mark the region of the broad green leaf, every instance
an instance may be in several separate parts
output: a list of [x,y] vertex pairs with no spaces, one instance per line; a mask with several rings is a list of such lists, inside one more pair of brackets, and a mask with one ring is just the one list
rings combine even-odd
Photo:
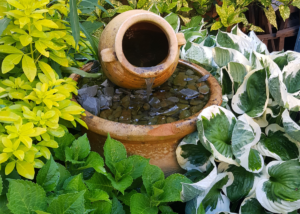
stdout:
[[54,148],[55,156],[55,157],[62,161],[65,161],[65,148],[70,146],[75,139],[75,137],[71,134],[70,133],[66,133],[63,137],[57,138],[55,138],[55,140],[59,145],[59,147],[55,149]]
[[137,191],[135,190],[131,190],[133,191],[127,192],[126,191],[124,195],[120,195],[119,194],[118,199],[122,201],[125,205],[130,206],[130,202],[131,196],[137,193]]
[[128,162],[133,165],[133,168],[131,172],[130,171],[130,176],[134,179],[136,179],[143,175],[142,174],[145,168],[149,163],[149,159],[147,159],[141,156],[135,155],[128,157],[127,162]]
[[26,76],[31,83],[35,78],[37,71],[37,69],[33,59],[30,57],[26,55],[24,55],[22,61],[22,68]]
[[59,173],[59,180],[56,187],[56,190],[61,190],[66,179],[67,179],[72,176],[71,175],[71,174],[65,167],[58,163],[56,163],[58,167]]
[[284,66],[286,66],[288,63],[288,56],[286,53],[285,55],[276,57],[274,60],[275,63],[279,66],[280,70],[283,70]]
[[223,25],[221,21],[219,21],[215,22],[211,27],[211,30],[217,30],[221,28],[222,26],[223,28]]
[[7,205],[11,212],[15,214],[31,214],[36,210],[45,210],[47,205],[46,200],[46,194],[43,188],[37,184],[34,183],[29,181],[12,179],[10,180],[9,181],[9,187],[8,191],[7,198],[9,202]]
[[187,26],[181,26],[181,30],[184,30],[189,28],[196,27],[204,23],[203,20],[202,16],[194,16],[190,19],[192,20],[185,25]]
[[216,159],[232,164],[239,165],[234,159],[234,157],[231,144],[231,140],[233,129],[236,123],[236,119],[232,112],[227,110],[222,107],[216,106],[210,106],[202,111],[199,115],[197,119],[197,126],[200,140],[206,149],[209,150]]
[[232,78],[234,82],[234,91],[238,91],[237,90],[241,85],[243,83],[244,79],[248,72],[250,72],[250,66],[244,65],[240,63],[233,62],[229,62],[228,65],[228,71]]
[[133,182],[133,178],[129,175],[122,176],[122,178],[118,179],[118,180],[114,178],[113,177],[109,172],[106,177],[110,180],[113,187],[118,190],[124,195],[125,188],[126,190],[132,183]]
[[300,174],[300,165],[299,160],[290,160],[285,162],[281,161],[274,161],[270,162],[267,166],[267,170],[269,178],[263,179],[258,182],[256,189],[256,197],[260,204],[266,209],[272,212],[277,213],[284,213],[291,212],[300,208],[300,192],[297,190],[300,186],[300,182],[299,178]]
[[263,169],[264,163],[263,157],[255,149],[251,148],[257,144],[261,136],[261,130],[258,124],[254,122],[254,120],[246,114],[242,114],[238,119],[232,133],[232,150],[237,162],[249,172],[258,173]]
[[104,175],[99,173],[94,173],[94,174],[91,179],[85,181],[85,183],[90,190],[97,189],[103,190],[109,194],[111,194],[111,192],[113,189],[113,187],[110,180]]
[[116,8],[117,13],[122,13],[130,10],[134,10],[133,9],[131,6],[127,5],[123,5]]
[[232,39],[236,37],[231,38],[230,35],[233,36],[234,36],[233,34],[229,34],[225,32],[219,31],[216,37],[217,44],[221,47],[229,48],[234,49],[238,51],[240,51],[239,45],[233,41],[236,41],[237,39],[236,40]]
[[23,54],[23,52],[15,47],[14,46],[6,45],[0,45],[0,51],[1,53],[14,54]]
[[234,93],[234,82],[233,78],[226,67],[224,66],[220,71],[220,76],[222,88],[222,92],[223,96],[227,96],[228,98],[232,98],[232,97]]
[[20,62],[23,56],[23,54],[11,54],[7,56],[6,56],[3,61],[2,64],[2,73],[4,74],[12,70],[15,66],[16,65]]
[[12,19],[10,19],[6,17],[5,17],[1,19],[0,22],[0,36],[1,36],[3,32],[7,27],[9,24],[11,20]]
[[289,18],[290,14],[290,10],[289,6],[285,5],[280,5],[279,8],[280,14],[283,19],[283,21],[284,21]]
[[171,13],[169,14],[165,17],[164,18],[172,27],[174,29],[175,33],[179,33],[178,32],[180,25],[180,18],[175,13]]
[[124,212],[122,204],[118,201],[118,199],[116,197],[113,197],[112,203],[112,207],[111,214],[125,214],[125,210]]
[[85,166],[78,168],[80,170],[89,168],[93,168],[99,173],[105,174],[106,172],[105,168],[104,167],[104,161],[103,159],[98,153],[91,151],[88,156],[85,162]]
[[82,174],[79,174],[74,176],[67,178],[69,179],[66,179],[63,185],[63,189],[69,191],[74,191],[79,192],[87,189],[87,188],[84,183],[83,180]]
[[58,184],[60,177],[60,175],[59,170],[57,165],[53,159],[52,155],[51,157],[47,162],[39,171],[37,175],[36,181],[37,183],[38,184],[43,187],[46,192],[49,192],[55,190],[57,184]]
[[247,58],[240,52],[236,50],[228,48],[224,48],[216,47],[213,50],[213,59],[218,66],[220,67],[227,66],[229,62],[235,62],[250,66],[251,65]]
[[73,74],[72,73],[78,74],[83,77],[92,78],[96,78],[102,75],[100,74],[102,73],[88,73],[74,67],[66,67],[61,68],[62,70],[63,71],[69,73]]
[[97,201],[93,203],[92,203],[90,208],[93,210],[95,210],[94,213],[95,214],[100,214],[105,213],[110,214],[112,209],[112,204],[111,202],[103,201]]
[[192,134],[188,135],[181,141],[176,150],[176,154],[177,160],[179,164],[182,168],[186,170],[197,169],[197,168],[201,171],[205,171],[207,167],[210,163],[209,159],[211,155],[211,153],[207,150],[205,148],[200,141],[198,136],[198,132],[193,132]]
[[143,172],[142,176],[143,182],[144,185],[149,196],[150,194],[150,197],[153,193],[152,186],[155,182],[159,181],[164,180],[164,174],[162,170],[158,167],[154,165],[149,165],[151,164],[147,165]]
[[157,214],[158,212],[158,208],[155,206],[151,207],[151,203],[150,198],[147,197],[147,196],[140,193],[139,193],[132,195],[130,202],[130,210],[131,214]]
[[74,160],[82,160],[88,156],[90,152],[90,148],[91,149],[89,141],[86,134],[84,134],[84,135],[80,137],[72,143],[71,147],[70,147],[73,153],[73,156]]
[[108,136],[104,146],[104,150],[105,162],[106,164],[113,173],[114,175],[116,172],[115,167],[116,163],[122,160],[127,158],[127,155],[126,150],[123,144],[111,138],[109,134],[108,135]]
[[270,124],[266,129],[266,135],[262,134],[261,138],[256,148],[262,155],[271,157],[277,160],[281,161],[285,161],[298,158],[299,156],[299,150],[296,144],[289,139],[287,134],[285,133],[283,128],[278,126],[277,124]]
[[79,41],[80,37],[79,18],[77,10],[77,1],[75,0],[71,0],[69,1],[70,7],[70,11],[69,15],[70,17],[70,23],[72,31],[72,35],[74,38],[75,42],[75,46],[76,48]]
[[256,70],[252,71],[246,75],[243,83],[238,89],[232,100],[232,107],[235,112],[239,114],[246,114],[251,117],[258,117],[262,115],[266,109],[269,97],[268,84],[266,70],[262,69],[260,70]]
[[60,214],[64,213],[69,214],[80,214],[84,213],[85,208],[84,205],[84,196],[85,190],[82,191],[77,193],[64,194],[59,196],[53,200],[52,201],[49,205],[47,212],[49,212],[52,214]]
[[255,197],[251,196],[249,197],[244,199],[244,200],[241,205],[240,210],[240,214],[269,214],[261,205]]
[[296,123],[296,122],[291,119],[293,118],[291,118],[288,110],[285,110],[282,115],[282,120],[285,132],[287,133],[289,137],[290,137],[296,141],[299,141],[300,137],[300,125]]
[[168,202],[181,201],[180,193],[182,190],[182,184],[180,183],[184,183],[189,184],[187,183],[192,183],[190,180],[183,175],[179,174],[173,174],[166,178],[164,187],[163,188],[163,192],[159,197],[159,201],[164,202]]
[[93,189],[89,191],[88,191],[86,195],[86,199],[87,199],[92,202],[101,201],[105,201],[110,202],[108,193],[102,190],[97,189]]

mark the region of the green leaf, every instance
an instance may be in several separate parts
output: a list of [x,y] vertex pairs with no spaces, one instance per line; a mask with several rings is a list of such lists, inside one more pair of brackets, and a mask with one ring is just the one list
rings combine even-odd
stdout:
[[84,71],[74,67],[63,67],[60,69],[64,72],[71,73],[71,74],[73,73],[78,74],[83,77],[92,78],[96,78],[102,75],[100,74],[102,73],[88,73]]
[[122,178],[117,180],[118,179],[113,178],[113,176],[109,173],[108,172],[107,177],[110,180],[113,187],[118,190],[124,195],[125,188],[126,190],[132,183],[133,182],[133,178],[131,176],[127,175],[123,176]]
[[233,41],[234,40],[230,37],[229,36],[226,32],[219,31],[217,36],[216,39],[217,43],[222,47],[224,47],[234,49],[238,51],[240,51],[239,45]]
[[177,33],[179,29],[180,25],[180,20],[177,14],[173,13],[171,13],[165,17],[164,18],[172,27],[174,29],[175,33]]
[[115,167],[116,163],[122,160],[127,158],[127,155],[126,150],[123,144],[111,138],[109,134],[108,135],[108,136],[104,146],[104,150],[105,162],[106,164],[113,173],[114,175],[116,172]]
[[83,182],[82,174],[80,174],[73,176],[68,178],[68,179],[65,180],[63,187],[64,190],[72,191],[76,191],[79,192],[87,189],[87,188]]
[[113,197],[112,203],[112,207],[111,214],[125,214],[125,210],[124,212],[122,204],[118,201],[118,199],[116,197]]
[[54,190],[59,181],[60,177],[60,175],[59,170],[57,165],[53,159],[52,155],[49,160],[47,162],[39,171],[37,175],[36,181],[37,183],[38,184],[43,187],[46,192],[50,192]]
[[288,110],[285,110],[282,115],[284,129],[285,131],[289,136],[290,137],[296,141],[298,141],[300,138],[300,125],[299,125],[294,121],[292,119],[289,114]]
[[[98,54],[98,48],[93,38],[93,37],[85,28],[80,22],[79,25],[82,31],[85,35],[87,39],[90,43],[92,48],[92,51],[94,55],[97,60],[100,60]],[[86,72],[84,72],[76,70],[76,72],[80,72],[84,74],[85,76]],[[72,70],[71,72],[73,73]]]
[[132,195],[130,202],[130,210],[131,214],[156,214],[158,213],[158,209],[155,205],[155,207],[151,207],[151,203],[150,199],[146,196],[140,193],[139,193]]
[[12,19],[10,19],[6,17],[5,17],[1,19],[0,22],[0,36],[1,36],[3,32],[7,27],[9,24],[11,20]]
[[187,26],[181,26],[181,30],[184,30],[192,27],[196,27],[200,25],[203,19],[202,16],[194,16],[190,19],[192,20],[185,25]]
[[93,203],[92,202],[91,208],[94,209],[95,209],[94,214],[107,214],[111,213],[112,208],[112,204],[111,202],[103,201],[97,201]]
[[51,59],[61,65],[61,66],[68,67],[68,59],[65,57],[59,57],[52,53],[51,52],[49,56],[50,58]]
[[236,93],[233,97],[232,102],[232,107],[235,112],[239,114],[245,113],[251,117],[258,117],[262,115],[265,110],[267,106],[268,98],[269,98],[268,85],[266,79],[267,78],[265,68],[260,70],[255,70],[247,74],[243,83],[239,88]]
[[214,55],[214,60],[219,67],[221,67],[225,66],[231,61],[232,61],[231,59],[229,50],[217,47],[214,48],[215,57]]
[[134,166],[130,174],[130,176],[134,179],[136,179],[143,175],[142,174],[145,168],[149,163],[149,159],[147,159],[141,156],[135,155],[128,157],[127,161]]
[[23,52],[15,47],[14,46],[6,45],[0,45],[0,51],[1,53],[14,54],[23,54]]
[[93,189],[89,191],[88,191],[86,195],[86,199],[87,199],[92,202],[101,201],[105,201],[110,202],[110,201],[108,193],[102,190],[97,189]]
[[254,174],[245,170],[243,167],[238,167],[233,165],[229,165],[229,167],[226,171],[232,173],[234,178],[232,184],[226,188],[227,196],[230,200],[232,202],[236,202],[245,197],[246,197],[252,188],[254,183]]
[[140,9],[141,8],[146,4],[147,0],[139,0],[137,4],[137,8]]
[[98,153],[91,151],[85,162],[85,166],[78,168],[78,170],[81,170],[89,168],[93,168],[99,173],[105,174],[106,172],[105,168],[104,167],[104,161],[103,159]]
[[117,13],[122,13],[130,10],[134,10],[133,9],[131,6],[127,5],[123,5],[116,8]]
[[75,47],[77,47],[80,37],[79,20],[79,18],[77,10],[77,1],[75,0],[71,0],[69,1],[70,7],[70,14],[69,12],[70,21],[72,32],[73,38],[74,36],[75,44],[76,44]]
[[70,147],[73,153],[74,160],[82,160],[88,156],[90,152],[90,148],[91,149],[89,141],[86,134],[84,134],[84,135],[80,137],[72,143],[72,146]]
[[24,55],[22,61],[22,68],[26,76],[30,82],[33,82],[34,78],[35,79],[37,71],[37,69],[33,59],[30,57],[26,55]]
[[253,197],[248,197],[250,198],[247,198],[242,202],[240,210],[240,214],[269,214],[269,212],[265,211],[265,210],[257,200],[257,199]]
[[84,205],[84,195],[85,191],[83,189],[83,191],[76,193],[64,194],[59,196],[53,200],[52,201],[49,205],[47,212],[49,212],[52,214],[63,214],[61,213],[70,214],[80,214],[84,213],[85,208]]
[[163,171],[157,166],[153,165],[148,164],[150,165],[147,165],[142,174],[143,183],[145,187],[148,194],[149,195],[151,196],[153,194],[152,187],[153,184],[158,181],[164,180],[164,175]]
[[93,34],[95,31],[104,25],[104,23],[96,21],[90,22],[91,21],[86,21],[82,23],[82,25],[86,31],[89,35]]
[[280,5],[279,8],[280,14],[283,19],[283,21],[284,21],[289,18],[290,14],[290,10],[289,6],[285,5]]
[[8,203],[6,195],[1,195],[0,198],[0,213],[11,214],[13,213],[8,209],[7,204]]
[[12,213],[17,214],[32,214],[34,210],[45,210],[47,205],[46,200],[46,194],[43,188],[37,184],[34,183],[29,181],[21,180],[15,180],[11,179],[10,181],[9,179],[9,188],[7,196],[7,198],[9,202],[7,206],[11,211]]
[[7,56],[6,56],[3,61],[2,64],[2,73],[4,74],[12,70],[15,66],[16,65],[20,62],[23,56],[23,54],[11,54]]
[[130,206],[130,202],[131,196],[137,193],[137,192],[136,190],[132,190],[132,191],[128,193],[129,192],[125,192],[125,193],[124,195],[120,195],[119,194],[118,199],[122,201],[125,205]]
[[286,54],[287,55],[280,56],[274,59],[274,62],[279,66],[280,70],[283,70],[284,66],[286,66],[288,63],[288,55]]
[[0,176],[0,195],[2,195],[3,185],[3,181],[1,175]]
[[67,178],[71,177],[71,173],[68,170],[67,171],[65,167],[58,163],[56,163],[58,167],[59,173],[59,180],[56,187],[56,190],[61,190],[66,179],[69,179]]
[[274,10],[272,6],[268,7],[268,9],[264,8],[264,11],[266,16],[270,23],[271,24],[277,29],[276,15]]
[[161,202],[168,202],[181,201],[180,194],[182,190],[182,184],[180,183],[188,183],[186,184],[192,183],[190,180],[183,175],[179,174],[173,174],[166,178],[164,187],[163,188],[163,192],[160,196],[159,198]]
[[104,175],[96,172],[92,177],[91,179],[85,181],[85,183],[90,190],[97,189],[103,190],[109,194],[111,194],[113,187],[110,180]]
[[55,137],[55,141],[58,143],[59,147],[55,149],[53,149],[55,153],[55,157],[62,161],[65,161],[65,148],[70,146],[75,139],[75,138],[72,134],[68,133],[67,132],[64,136],[59,138]]

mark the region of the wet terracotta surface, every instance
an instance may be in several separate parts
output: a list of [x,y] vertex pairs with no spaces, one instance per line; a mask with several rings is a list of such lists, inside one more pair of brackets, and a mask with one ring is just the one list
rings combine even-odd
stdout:
[[[123,143],[129,155],[137,154],[150,159],[150,163],[158,166],[163,170],[166,175],[173,173],[182,171],[177,162],[175,152],[178,144],[183,137],[195,131],[196,129],[196,119],[200,112],[186,119],[171,123],[159,125],[133,125],[109,121],[93,115],[86,111],[86,116],[82,118],[86,123],[89,129],[84,131],[88,136],[93,151],[99,152],[103,156],[103,147],[108,133],[112,136],[111,137]],[[211,75],[206,82],[210,89],[210,99],[204,108],[213,105],[221,105],[222,101],[222,90],[216,79]],[[210,74],[210,73],[201,67],[183,60],[179,60],[179,63],[203,75]],[[73,73],[70,77],[77,81],[81,77]],[[86,65],[83,70],[88,71],[91,65]],[[73,101],[77,101],[74,98]]]
[[[159,16],[151,12],[143,10],[130,10],[115,17],[106,27],[101,36],[99,44],[99,56],[101,56],[101,62],[104,73],[109,79],[117,85],[125,88],[134,89],[146,88],[145,78],[150,78],[155,77],[153,87],[157,87],[166,81],[173,73],[178,63],[180,47],[185,44],[185,40],[183,34],[179,33],[176,35],[173,29],[168,23],[168,22]],[[137,25],[137,29],[142,28],[143,25],[139,26],[139,22],[149,23],[156,26],[164,33],[168,40],[169,48],[167,57],[159,64],[151,67],[140,67],[134,66],[128,61],[123,52],[122,45],[123,38],[127,30],[132,26]]]

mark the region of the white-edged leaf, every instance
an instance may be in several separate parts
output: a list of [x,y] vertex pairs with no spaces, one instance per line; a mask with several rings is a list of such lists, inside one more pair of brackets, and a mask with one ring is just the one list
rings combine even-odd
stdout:
[[300,142],[300,125],[299,125],[294,121],[291,118],[288,110],[285,110],[282,115],[282,119],[285,132],[293,139],[298,142]]
[[262,54],[269,55],[269,52],[267,47],[256,35],[254,31],[250,31],[249,36],[251,40],[252,48],[255,51]]
[[242,63],[240,64],[251,66],[251,64],[245,56],[240,52],[234,49],[228,48],[215,47],[213,50],[213,58],[216,64],[220,67],[227,66],[227,65],[229,62],[233,62]]
[[254,195],[251,196],[244,199],[241,205],[239,210],[239,214],[269,214],[261,205],[256,198],[254,193]]
[[172,27],[174,29],[175,33],[179,33],[178,32],[180,25],[180,19],[177,14],[173,13],[171,13],[164,17],[164,18]]

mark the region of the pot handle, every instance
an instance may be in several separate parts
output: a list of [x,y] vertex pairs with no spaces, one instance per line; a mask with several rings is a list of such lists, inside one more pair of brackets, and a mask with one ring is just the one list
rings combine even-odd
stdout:
[[176,35],[178,43],[178,46],[181,46],[186,44],[186,41],[183,33],[177,33]]
[[107,49],[103,49],[101,52],[101,57],[103,62],[110,62],[117,61],[117,57],[116,56],[113,48],[105,48]]

